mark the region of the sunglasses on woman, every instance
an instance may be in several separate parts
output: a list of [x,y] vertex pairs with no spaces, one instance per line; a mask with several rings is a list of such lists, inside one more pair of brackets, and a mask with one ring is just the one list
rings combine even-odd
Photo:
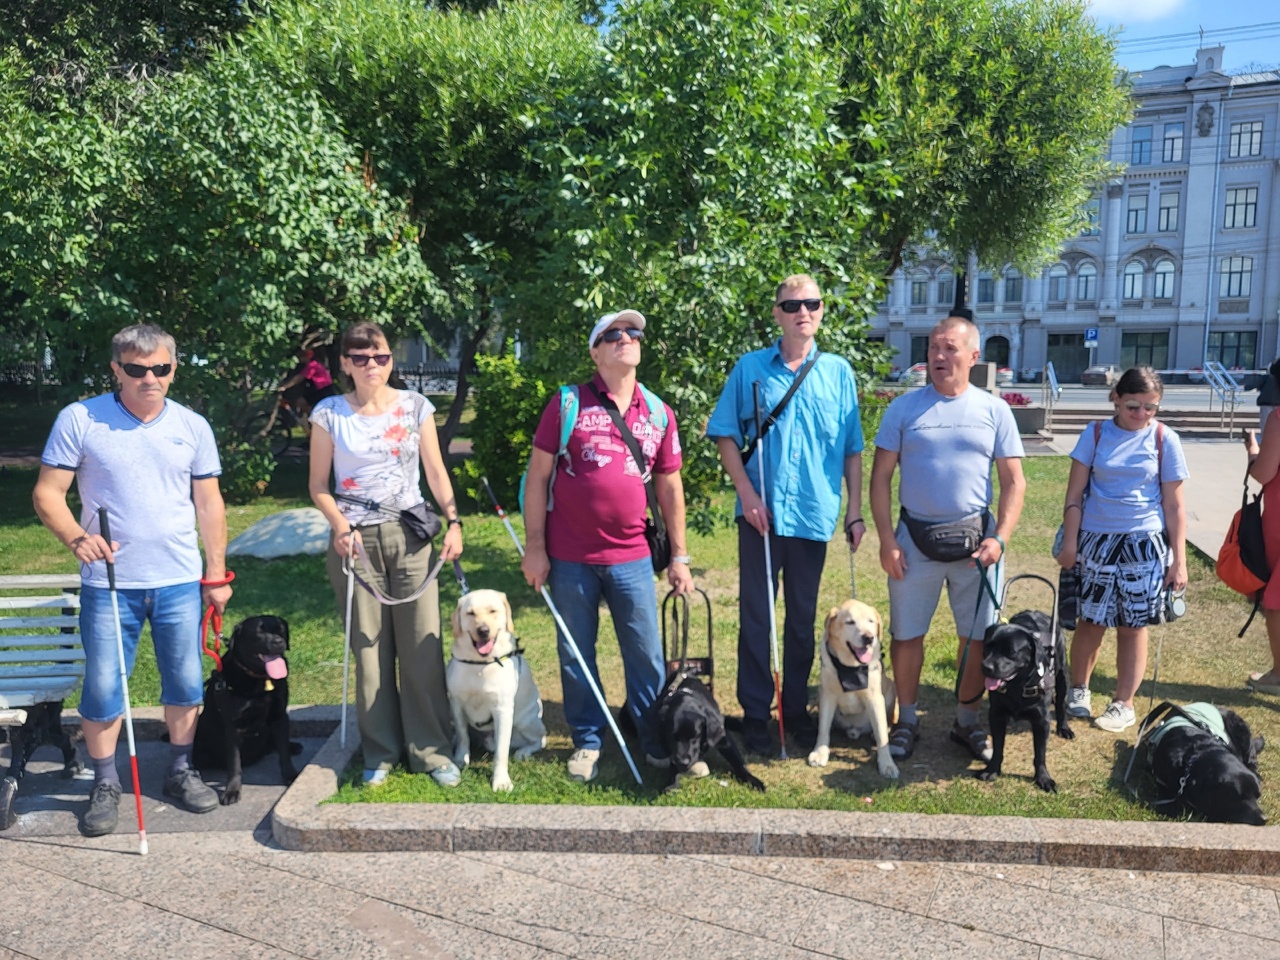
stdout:
[[135,363],[122,363],[121,367],[128,376],[135,379],[143,379],[149,371],[158,379],[168,376],[172,369],[172,363],[157,364],[149,366]]
[[391,360],[393,356],[389,353],[378,354],[372,355],[348,353],[344,355],[358,368],[363,368],[367,366],[372,359],[379,367],[385,367]]
[[821,298],[807,298],[805,299],[790,299],[779,301],[777,304],[784,313],[791,314],[798,313],[802,305],[810,313],[816,312],[821,307],[823,302]]
[[1128,401],[1123,404],[1126,409],[1132,413],[1136,413],[1140,410],[1144,410],[1148,413],[1154,413],[1158,411],[1159,407],[1159,403],[1142,403],[1134,401]]
[[604,331],[597,340],[597,345],[601,342],[610,343],[615,343],[620,342],[625,332],[631,341],[641,341],[644,335],[641,329],[635,328],[617,329],[615,328]]

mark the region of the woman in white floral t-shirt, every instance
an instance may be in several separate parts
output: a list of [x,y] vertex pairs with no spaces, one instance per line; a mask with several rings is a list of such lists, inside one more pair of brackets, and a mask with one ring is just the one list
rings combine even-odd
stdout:
[[[309,488],[312,499],[333,527],[326,567],[341,610],[345,611],[347,577],[342,565],[348,556],[362,579],[373,573],[373,586],[389,597],[408,597],[421,586],[432,568],[432,544],[404,526],[398,512],[423,504],[418,465],[420,461],[431,493],[447,522],[440,554],[448,562],[463,553],[461,522],[435,428],[432,404],[421,394],[389,386],[393,360],[387,337],[375,323],[358,323],[344,333],[341,343],[341,370],[354,384],[353,392],[323,400],[313,409]],[[365,783],[380,784],[404,755],[412,772],[427,772],[441,786],[455,786],[461,777],[451,758],[453,731],[445,684],[438,591],[434,580],[415,602],[385,607],[367,589],[357,586],[352,604],[351,645],[356,662],[357,714],[363,749]]]

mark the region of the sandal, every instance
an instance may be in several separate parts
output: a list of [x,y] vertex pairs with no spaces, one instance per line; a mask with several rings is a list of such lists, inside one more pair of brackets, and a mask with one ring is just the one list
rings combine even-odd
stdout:
[[919,724],[911,724],[903,722],[894,723],[888,737],[888,747],[890,756],[897,760],[904,760],[910,758],[913,752],[916,742],[920,739]]
[[1271,671],[1251,673],[1246,681],[1246,686],[1255,692],[1271,694],[1280,694],[1280,677]]
[[990,762],[992,756],[992,746],[987,734],[979,724],[963,728],[958,721],[953,725],[950,735],[952,741],[965,747],[976,761]]

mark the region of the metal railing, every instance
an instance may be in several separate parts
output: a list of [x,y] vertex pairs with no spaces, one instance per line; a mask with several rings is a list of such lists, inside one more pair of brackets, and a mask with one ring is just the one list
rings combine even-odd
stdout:
[[1054,406],[1056,401],[1060,398],[1062,388],[1058,381],[1053,363],[1051,361],[1046,363],[1042,379],[1042,403],[1045,408],[1045,429],[1051,431],[1052,429]]
[[1215,395],[1223,402],[1220,411],[1220,426],[1226,426],[1229,432],[1234,432],[1234,417],[1242,387],[1219,361],[1207,361],[1204,366],[1205,381],[1210,388],[1209,410],[1213,410],[1213,399]]

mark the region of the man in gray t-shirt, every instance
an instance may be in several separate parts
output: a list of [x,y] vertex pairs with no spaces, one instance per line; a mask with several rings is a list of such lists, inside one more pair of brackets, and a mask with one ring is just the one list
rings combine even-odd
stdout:
[[[107,565],[113,563],[126,667],[131,671],[144,622],[150,624],[171,748],[171,762],[163,793],[194,812],[209,812],[218,806],[218,797],[189,763],[203,687],[200,641],[201,610],[210,603],[221,616],[232,591],[225,563],[226,532],[225,509],[218,482],[221,469],[212,431],[203,417],[166,398],[177,365],[175,340],[157,326],[141,324],[123,329],[113,337],[111,368],[119,384],[116,392],[73,403],[61,411],[45,447],[32,503],[43,524],[81,561],[81,638],[85,652],[85,675],[79,708],[87,748],[95,773],[89,808],[81,819],[81,831],[92,837],[113,832],[122,786],[114,761],[125,703]],[[77,519],[66,498],[74,480],[83,506]],[[98,515],[105,508],[113,540],[103,538]],[[205,550],[203,563],[197,539],[197,519]]]
[[[891,636],[890,650],[900,715],[889,736],[890,754],[897,759],[909,758],[920,735],[917,708],[919,682],[924,656],[924,641],[945,582],[959,637],[959,662],[963,664],[956,718],[950,736],[979,760],[991,760],[991,747],[976,705],[983,695],[982,639],[988,626],[995,621],[1003,554],[1022,509],[1025,488],[1020,459],[1025,453],[1010,408],[1004,400],[969,385],[969,374],[979,357],[979,330],[965,317],[949,316],[936,326],[929,337],[929,386],[897,398],[888,406],[878,433],[870,491],[871,506],[880,540],[881,564],[889,576]],[[895,526],[891,517],[892,476],[901,464],[899,496],[903,511],[919,526],[973,519],[981,528],[982,539],[974,553],[956,560],[935,560],[920,549],[904,521]],[[998,514],[993,525],[989,512],[993,492],[990,474],[993,461],[1000,483]]]

